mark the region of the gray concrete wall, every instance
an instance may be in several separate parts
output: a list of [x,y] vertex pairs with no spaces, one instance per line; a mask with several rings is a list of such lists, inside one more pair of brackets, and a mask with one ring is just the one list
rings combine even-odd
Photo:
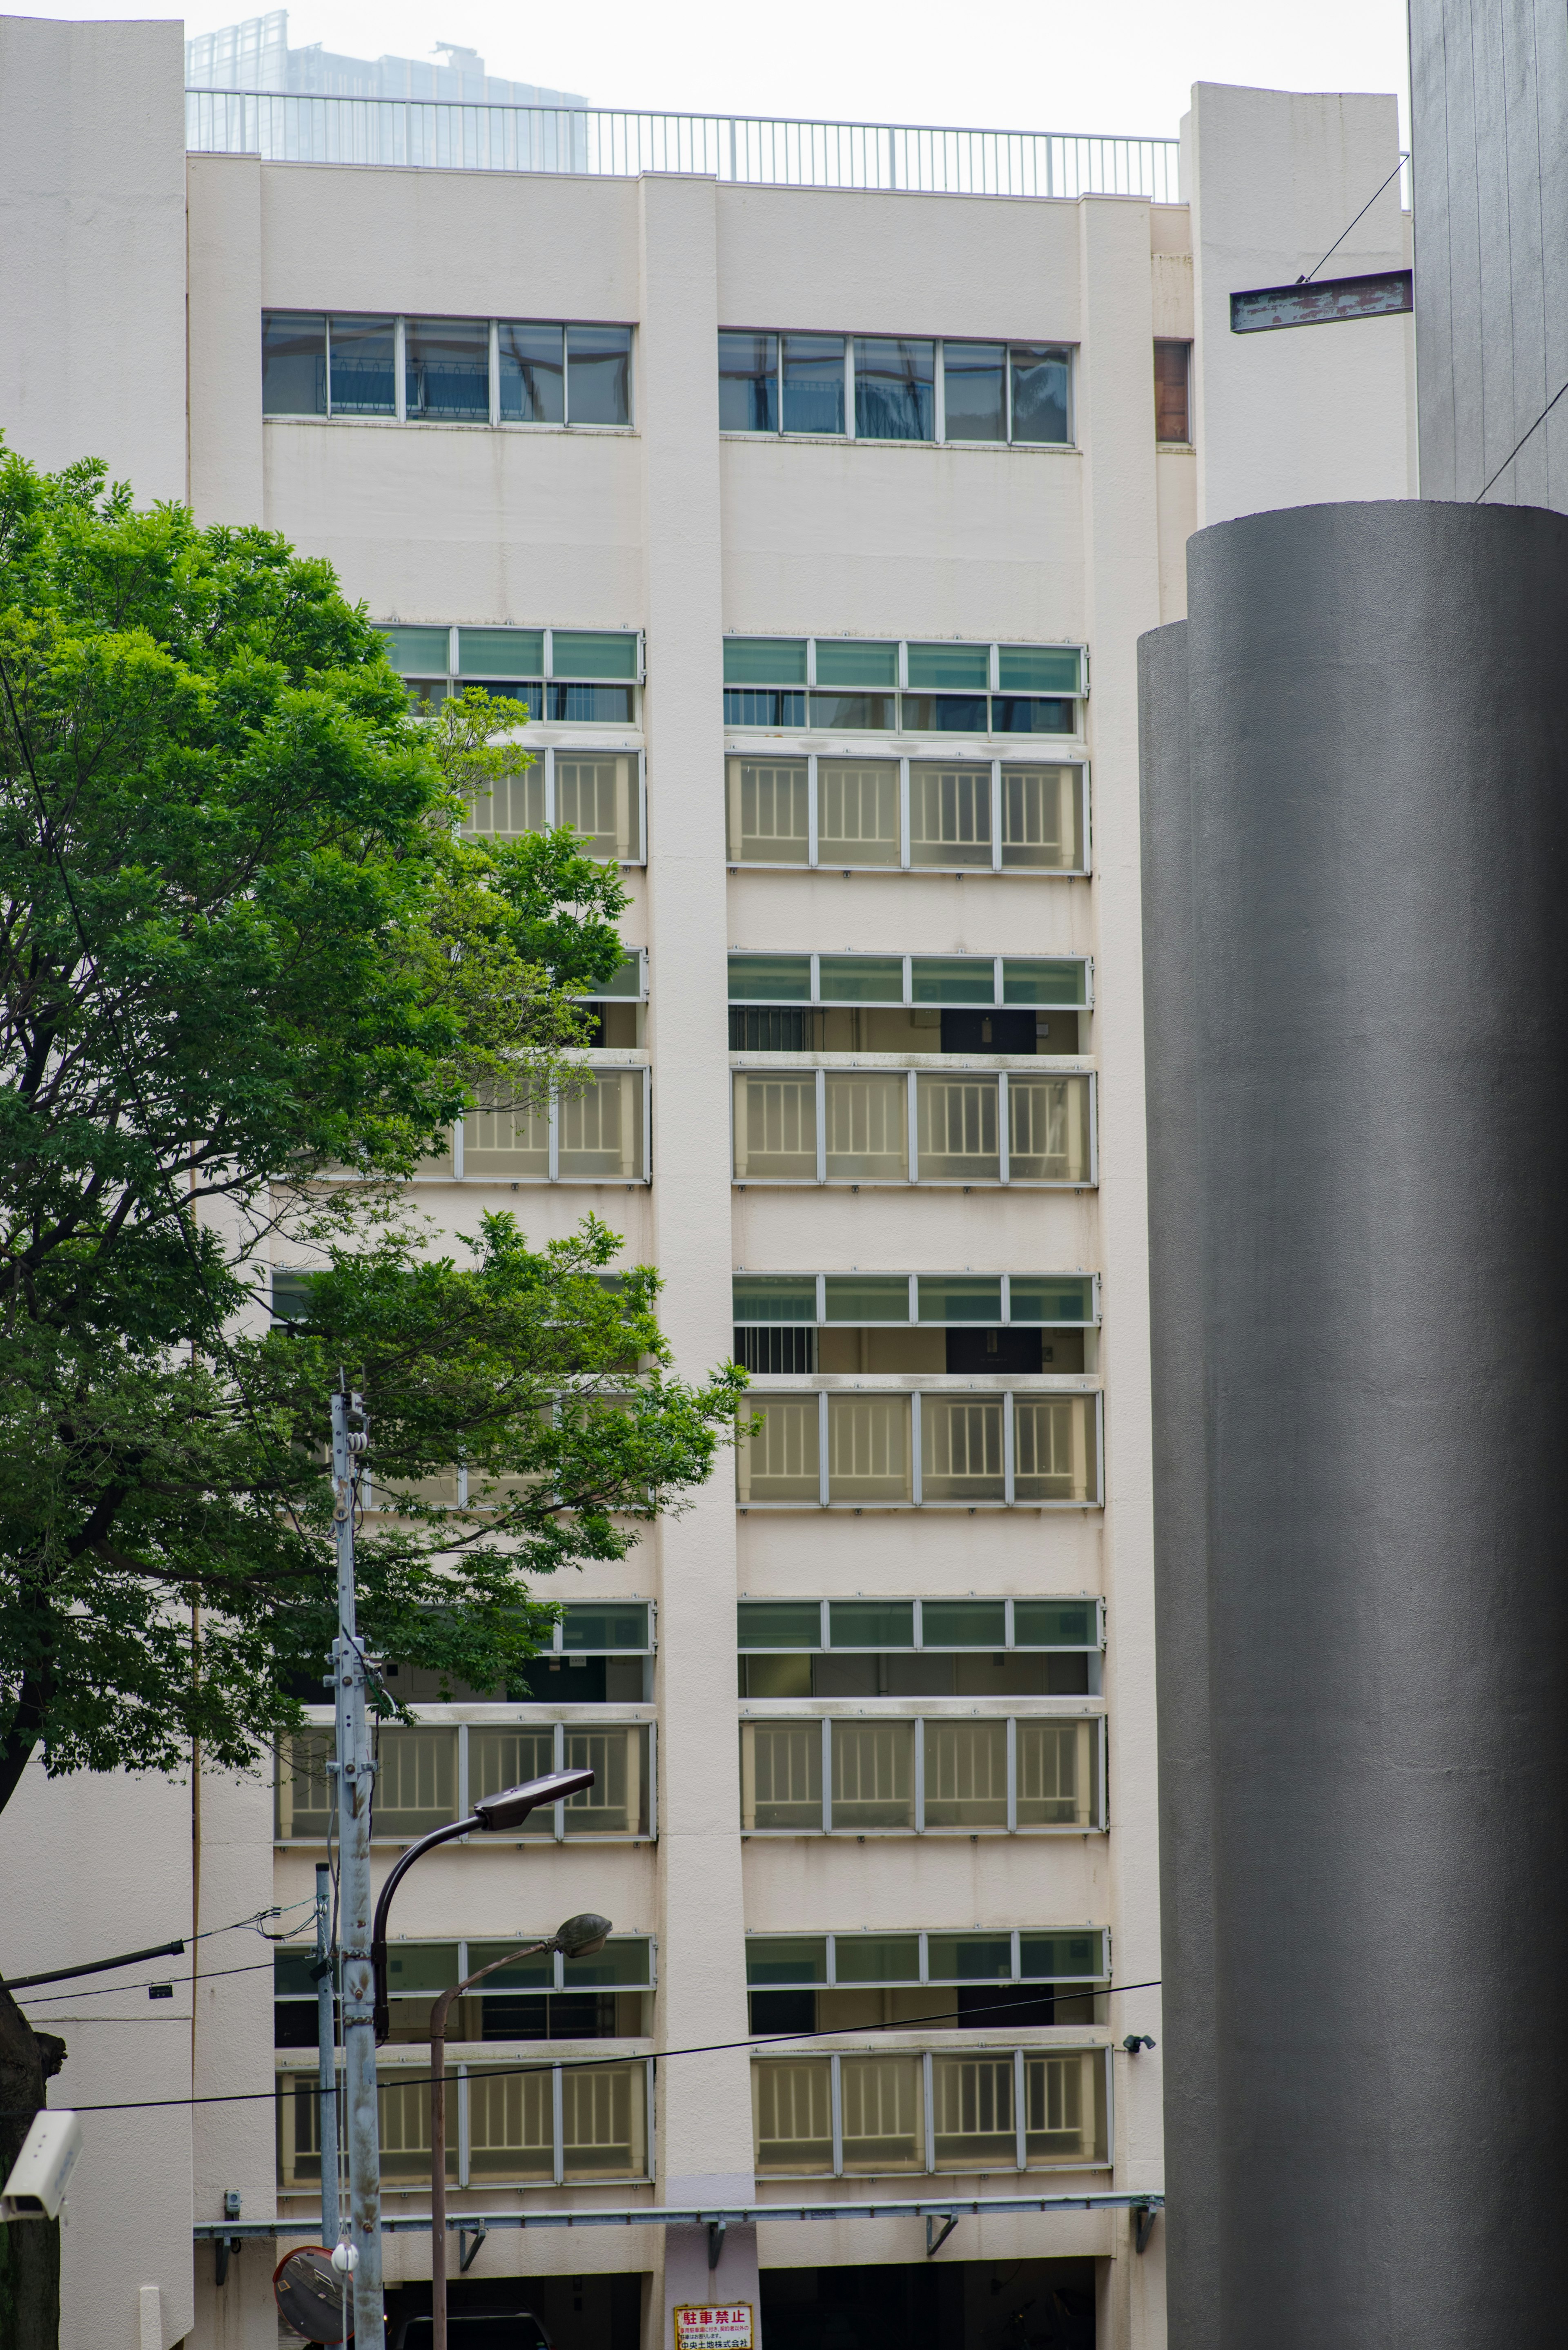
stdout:
[[1173,2345],[1179,2350],[1446,2350],[1562,2339],[1551,2211],[1568,2183],[1568,2119],[1549,2014],[1568,1962],[1568,1592],[1560,1560],[1568,1495],[1568,1255],[1560,1196],[1568,1135],[1568,980],[1562,955],[1561,879],[1568,866],[1568,522],[1544,513],[1392,501],[1253,515],[1199,533],[1191,543],[1186,647],[1170,629],[1144,639],[1144,764],[1160,1711]]
[[[1421,490],[1431,499],[1473,499],[1568,380],[1568,14],[1556,0],[1410,0],[1416,236],[1416,306]],[[1563,399],[1489,492],[1490,501],[1568,510],[1568,398]]]

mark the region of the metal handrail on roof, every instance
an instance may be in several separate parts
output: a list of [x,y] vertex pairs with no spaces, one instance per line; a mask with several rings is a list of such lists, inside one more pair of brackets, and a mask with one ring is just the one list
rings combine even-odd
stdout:
[[738,184],[851,191],[1067,199],[1094,194],[1128,195],[1159,203],[1179,202],[1178,140],[605,109],[562,109],[202,88],[186,90],[188,151],[199,153],[258,155],[263,161],[630,177],[652,172],[707,175]]

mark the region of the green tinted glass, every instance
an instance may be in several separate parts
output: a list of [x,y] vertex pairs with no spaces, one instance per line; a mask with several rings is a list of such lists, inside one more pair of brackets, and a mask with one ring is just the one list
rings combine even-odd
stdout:
[[617,971],[608,982],[600,983],[593,992],[592,1000],[640,1000],[642,989],[642,965],[640,956],[634,952],[624,956]]
[[812,1276],[737,1275],[732,1279],[733,1321],[741,1325],[815,1325],[816,1318],[816,1284]]
[[762,638],[726,638],[723,646],[723,682],[727,685],[804,685],[806,681],[806,640]]
[[820,1607],[815,1602],[740,1602],[738,1609],[738,1647],[742,1650],[817,1650],[821,1645]]
[[912,689],[984,691],[989,684],[990,648],[986,645],[963,645],[937,643],[919,644],[910,642],[907,650],[909,686]]
[[864,1324],[909,1323],[909,1282],[905,1276],[827,1276],[826,1283],[826,1321],[829,1324],[856,1326]]
[[928,1936],[928,1974],[931,1982],[1003,1981],[1012,1980],[1012,1955],[1011,1936],[1006,1934],[987,1936],[933,1934]]
[[564,1968],[564,1986],[567,1991],[600,1987],[646,1988],[650,1986],[650,1944],[642,1938],[628,1937],[610,1939],[599,1953],[577,1959],[566,1958]]
[[544,640],[542,630],[465,628],[459,630],[460,672],[463,677],[493,677],[505,680],[540,678],[543,674]]
[[825,1003],[900,1003],[903,999],[903,963],[901,956],[855,955],[819,956],[819,1000]]
[[307,1319],[313,1276],[304,1273],[274,1270],[271,1275],[271,1308],[275,1319],[296,1322]]
[[1006,959],[1003,964],[1002,999],[1004,1003],[1076,1007],[1086,1004],[1086,963],[1077,960]]
[[1002,1649],[1005,1644],[1005,1609],[1002,1601],[968,1600],[926,1600],[922,1607],[922,1644],[927,1648],[966,1648]]
[[[549,1952],[537,1952],[511,1965],[498,1968],[478,1988],[485,1994],[511,1991],[550,1991],[554,1986],[554,1958]],[[515,1949],[524,1946],[530,1939],[544,1939],[543,1933],[535,1938],[521,1930],[513,1939],[484,1942],[469,1941],[467,1952],[468,1969],[471,1975]]]
[[1075,647],[1053,647],[1002,646],[999,652],[999,678],[1002,691],[1076,694],[1080,687],[1080,651]]
[[401,675],[444,675],[448,672],[450,636],[447,628],[418,627],[392,627],[384,631],[389,642],[389,658],[393,666]]
[[308,1948],[296,1950],[284,1950],[275,1953],[275,1997],[304,1995],[315,1999],[317,1994],[317,1987],[312,1976],[312,1970],[317,1962],[314,1950]]
[[826,688],[890,688],[898,684],[898,649],[895,643],[869,643],[857,639],[817,639],[815,650],[816,685]]
[[[442,1990],[454,1987],[459,1981],[457,1944],[403,1944],[390,1943],[388,1955],[388,1985],[390,1995],[423,1993],[432,1997]],[[470,1969],[484,1961],[470,1957]]]
[[826,1983],[826,1936],[756,1936],[746,1937],[746,1980],[751,1985],[817,1985]]
[[1090,1600],[1021,1600],[1014,1602],[1014,1640],[1017,1647],[1097,1648],[1099,1642],[1096,1602]]
[[640,1653],[649,1649],[649,1609],[645,1603],[612,1606],[571,1603],[565,1607],[562,1627],[562,1648],[567,1653]]
[[855,1599],[829,1603],[830,1643],[833,1648],[913,1648],[913,1605],[911,1601],[874,1601]]
[[994,965],[984,957],[916,957],[912,959],[911,1000],[918,1004],[990,1005],[995,1001]]
[[835,1939],[835,1974],[838,1984],[919,1981],[919,1942],[917,1935],[839,1935]]
[[738,954],[728,957],[729,995],[731,1002],[774,1002],[809,1003],[811,996],[809,955],[754,955]]
[[1069,1980],[1096,1980],[1105,1976],[1103,1933],[1098,1929],[1039,1935],[1024,1934],[1021,1937],[1021,1979],[1032,1981]]
[[634,634],[619,632],[555,630],[551,637],[551,674],[556,679],[636,681],[638,674],[637,639]]
[[993,1326],[1001,1324],[1001,1278],[928,1274],[919,1278],[919,1318],[922,1323]]
[[1012,1274],[1010,1284],[1010,1318],[1013,1324],[1063,1324],[1072,1326],[1091,1326],[1094,1318],[1094,1284],[1092,1275],[1061,1276]]

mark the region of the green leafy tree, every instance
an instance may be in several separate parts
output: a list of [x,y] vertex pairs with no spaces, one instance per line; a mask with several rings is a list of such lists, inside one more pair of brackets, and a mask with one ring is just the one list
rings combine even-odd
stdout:
[[[462,830],[464,809],[520,764],[521,707],[472,693],[414,712],[372,624],[342,598],[331,571],[261,529],[199,528],[181,507],[141,511],[92,463],[47,477],[0,450],[0,1805],[36,1753],[49,1771],[249,1766],[293,1728],[335,1630],[326,1399],[341,1368],[369,1400],[371,1501],[358,1544],[359,1622],[369,1647],[474,1686],[520,1690],[551,1610],[533,1594],[541,1574],[625,1553],[644,1522],[701,1483],[732,1428],[741,1374],[726,1365],[698,1385],[670,1376],[650,1270],[613,1271],[617,1237],[590,1219],[573,1237],[531,1251],[512,1216],[490,1216],[461,1255],[444,1254],[399,1188],[476,1100],[523,1107],[584,1081],[582,996],[618,968],[621,884],[565,832],[506,841]],[[0,2267],[8,2342],[54,2343],[38,2262]],[[0,1994],[0,2070],[9,2085],[43,2061],[15,2005]],[[269,1266],[281,1256],[316,1268],[281,1318],[269,1312]],[[0,2162],[23,2134],[15,2092],[0,2122]]]

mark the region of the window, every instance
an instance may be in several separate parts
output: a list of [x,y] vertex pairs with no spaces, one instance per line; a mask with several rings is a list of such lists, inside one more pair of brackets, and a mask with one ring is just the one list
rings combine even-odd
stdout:
[[[529,1817],[516,1834],[539,1842],[588,1836],[644,1839],[653,1835],[653,1727],[649,1722],[570,1724],[533,1720],[504,1728],[451,1725],[381,1729],[377,1737],[378,1776],[371,1833],[374,1839],[407,1841],[464,1815],[474,1799],[554,1771],[588,1766],[597,1773],[595,1787]],[[335,1748],[331,1727],[314,1727],[293,1734],[280,1746],[275,1782],[275,1828],[278,1841],[325,1841],[334,1804],[333,1782],[326,1768]]]
[[455,1129],[447,1150],[421,1161],[414,1180],[641,1183],[649,1181],[649,1070],[644,1066],[616,1067],[591,1063],[587,1084],[564,1095],[552,1092],[547,1103],[504,1100],[493,1089],[482,1090],[477,1106]]
[[[649,2027],[648,1996],[654,1987],[652,1942],[646,1937],[617,1934],[595,1957],[566,1960],[547,1953],[535,1954],[488,1975],[483,1986],[450,2004],[447,2033],[448,2048],[460,2043],[639,2038]],[[431,2007],[436,1997],[531,1938],[522,1929],[509,1941],[391,1942],[388,1963],[391,2043],[428,2045]],[[275,1966],[275,2046],[317,2046],[317,2006],[313,1952],[302,1947],[278,1952]]]
[[273,312],[263,313],[263,411],[269,417],[304,416],[529,425],[627,427],[632,422],[631,327],[623,325]]
[[1189,410],[1190,344],[1178,341],[1155,341],[1154,349],[1156,440],[1162,443],[1187,443],[1190,442]]
[[745,1949],[751,2031],[758,2034],[820,2033],[903,2026],[1001,2031],[1104,2023],[1104,1991],[1110,1972],[1105,1929],[1077,1928],[990,1931],[781,1934],[747,1932]]
[[972,1713],[898,1719],[826,1715],[804,1720],[747,1719],[743,1709],[741,1728],[742,1828],[746,1835],[1004,1834],[1056,1831],[1085,1834],[1104,1828],[1104,1716],[975,1717]]
[[1066,346],[722,329],[719,336],[720,430],[737,432],[846,436],[859,440],[1067,446],[1071,443],[1071,351]]
[[623,727],[636,725],[641,673],[640,638],[636,631],[601,631],[514,628],[459,628],[392,625],[386,629],[390,660],[417,702],[438,703],[448,692],[471,688],[525,703],[531,719],[560,723]]
[[827,1068],[786,1068],[739,1066],[732,1071],[732,1177],[737,1183],[1037,1183],[1084,1188],[1096,1184],[1095,1079],[1091,1074],[943,1073]]
[[1095,1506],[1100,1505],[1100,1401],[1098,1390],[1017,1392],[1001,1385],[990,1393],[836,1391],[748,1395],[746,1411],[757,1426],[736,1449],[736,1488],[738,1507],[871,1507]]
[[[452,2186],[548,2186],[649,2178],[652,2060],[635,2057],[623,2064],[576,2066],[536,2064],[514,2070],[455,2065],[448,2075],[448,2179]],[[394,2066],[383,2064],[378,2089],[382,2178],[390,2186],[429,2189],[431,2161],[429,2080],[422,2073],[402,2081]],[[284,2192],[311,2191],[320,2179],[319,2090],[312,2074],[281,2075],[277,2094],[278,2186]]]
[[1014,2048],[978,2052],[755,2057],[752,2065],[756,2173],[761,2177],[839,2176],[1030,2169],[1108,2163],[1108,2052],[1103,2048],[1043,2051]]
[[[1087,691],[1085,659],[1081,647],[880,641],[858,639],[725,639],[724,642],[725,727],[802,733],[997,735],[1075,735],[1082,730],[1077,701]],[[828,839],[876,839],[890,846],[868,861],[898,862],[898,833],[877,816],[878,770],[851,759],[844,764],[841,835],[836,809],[824,805],[824,862],[833,862]],[[919,837],[940,842],[945,837],[935,805]],[[991,838],[988,816],[978,837],[971,829],[963,837]],[[950,796],[961,785],[937,786]]]
[[969,1599],[742,1601],[739,1609],[738,1693],[742,1699],[864,1699],[1064,1697],[1098,1695],[1103,1642],[1097,1601]]
[[836,954],[732,954],[729,959],[730,1051],[1035,1055],[1077,1053],[1082,1042],[1080,1016],[1090,1009],[1088,959],[1009,958],[847,953]]

